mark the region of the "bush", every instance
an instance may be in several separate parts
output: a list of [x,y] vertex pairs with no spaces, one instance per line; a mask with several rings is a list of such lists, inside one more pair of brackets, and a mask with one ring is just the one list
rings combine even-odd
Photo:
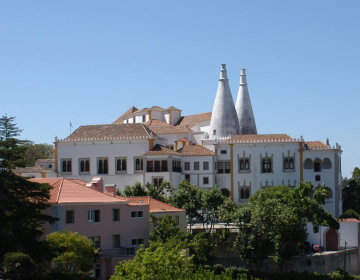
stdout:
[[354,218],[358,220],[360,220],[360,214],[355,211],[351,209],[346,210],[339,218],[342,219],[350,218]]

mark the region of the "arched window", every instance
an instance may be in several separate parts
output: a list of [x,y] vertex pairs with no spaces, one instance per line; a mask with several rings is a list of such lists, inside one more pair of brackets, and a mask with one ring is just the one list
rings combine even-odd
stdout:
[[269,158],[267,161],[267,172],[270,173],[271,171],[271,161]]
[[104,161],[104,174],[108,174],[108,161],[106,158]]
[[71,162],[69,159],[67,162],[67,172],[71,172]]
[[98,162],[98,172],[99,174],[103,174],[103,160],[100,159]]
[[62,164],[62,171],[65,172],[66,172],[66,161],[63,161]]
[[294,169],[294,164],[293,159],[290,159],[289,162],[289,169]]
[[246,189],[245,194],[245,198],[248,199],[249,197],[249,189]]
[[266,165],[267,160],[263,160],[263,173],[266,173],[267,171],[267,163]]
[[330,159],[329,158],[325,158],[323,161],[323,169],[330,169],[332,168],[332,164]]
[[244,160],[240,160],[240,170],[244,170],[245,166],[244,165]]
[[228,189],[224,188],[222,189],[221,190],[222,194],[226,197],[229,197],[230,195],[230,193]]
[[122,171],[125,171],[126,169],[126,161],[124,158],[122,161]]
[[84,160],[81,160],[80,165],[80,171],[83,172],[85,171],[85,165]]
[[312,169],[313,167],[313,163],[312,159],[308,158],[304,161],[304,169]]
[[314,172],[321,172],[321,160],[318,158],[317,157],[314,161]]
[[140,170],[140,159],[136,159],[136,170]]
[[85,163],[85,172],[89,172],[90,171],[89,160],[86,160]]
[[244,189],[241,189],[241,199],[244,199],[245,198],[245,194]]
[[285,169],[289,169],[289,163],[288,159],[285,159],[284,163],[284,167]]
[[249,170],[249,160],[245,160],[245,170]]
[[116,166],[117,166],[116,169],[117,171],[121,171],[121,160],[119,159],[117,159]]

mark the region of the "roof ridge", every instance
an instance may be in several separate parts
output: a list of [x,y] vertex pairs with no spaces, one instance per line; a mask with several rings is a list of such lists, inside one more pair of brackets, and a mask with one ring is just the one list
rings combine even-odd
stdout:
[[59,199],[63,184],[64,180],[63,176],[61,182],[61,183],[58,194],[56,201],[57,204],[59,200]]

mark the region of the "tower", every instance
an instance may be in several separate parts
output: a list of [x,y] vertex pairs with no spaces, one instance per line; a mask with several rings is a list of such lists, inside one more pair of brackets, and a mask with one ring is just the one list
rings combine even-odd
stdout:
[[231,92],[229,85],[229,80],[227,79],[227,75],[226,64],[221,64],[220,78],[219,81],[216,95],[213,108],[212,113],[209,130],[209,136],[212,138],[219,138],[232,136],[236,135],[240,133],[240,129],[238,120]]
[[249,94],[247,84],[246,78],[245,69],[241,69],[240,82],[238,94],[235,107],[236,108],[237,116],[239,122],[240,130],[240,134],[257,134],[256,124],[253,112]]

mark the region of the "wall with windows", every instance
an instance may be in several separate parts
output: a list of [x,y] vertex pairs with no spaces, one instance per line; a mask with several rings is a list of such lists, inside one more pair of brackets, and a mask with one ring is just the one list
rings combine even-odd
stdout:
[[[185,211],[179,212],[171,212],[168,211],[164,212],[154,212],[152,213],[155,218],[158,218],[163,217],[167,215],[171,216],[172,218],[173,219],[177,221],[177,227],[181,230],[186,233],[187,231],[187,226],[186,213]],[[153,221],[150,222],[152,222],[152,226],[155,226],[156,228],[157,223]]]
[[215,186],[214,177],[214,170],[215,156],[182,156],[182,174],[183,172],[182,179],[188,180],[192,184],[204,188],[210,188]]

